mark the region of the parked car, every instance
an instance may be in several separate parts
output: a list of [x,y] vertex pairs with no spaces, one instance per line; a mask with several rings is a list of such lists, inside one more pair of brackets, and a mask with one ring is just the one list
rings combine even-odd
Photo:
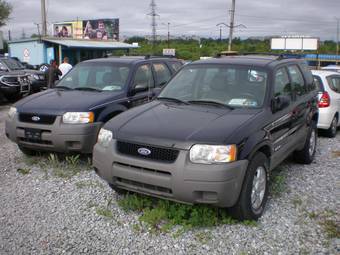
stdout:
[[327,71],[320,71],[312,70],[315,82],[320,90],[319,95],[319,118],[317,127],[325,131],[325,135],[332,138],[336,136],[337,132],[337,127],[340,126],[339,116],[340,110],[340,73],[333,72]]
[[330,66],[323,67],[322,70],[327,71],[331,71],[340,73],[340,66],[336,65],[328,65]]
[[267,56],[238,56],[198,61],[185,66],[174,76],[154,101],[121,114],[106,123],[99,133],[98,140],[93,152],[93,164],[98,175],[107,181],[116,192],[130,191],[181,202],[196,204],[206,204],[230,208],[233,215],[239,219],[258,219],[262,214],[268,197],[268,177],[270,172],[292,153],[298,162],[309,164],[313,161],[317,142],[316,124],[318,120],[317,92],[311,72],[305,62],[295,59],[284,59]]
[[30,81],[30,92],[33,93],[38,92],[44,87],[46,87],[47,81],[44,72],[39,71],[31,69],[27,69],[21,62],[14,58],[0,58],[0,69],[4,72],[12,72],[14,71],[19,73],[23,75],[27,75]]
[[91,153],[97,138],[98,132],[102,125],[113,117],[128,109],[152,100],[159,92],[161,88],[170,78],[175,71],[174,67],[180,66],[181,62],[175,59],[154,58],[150,59],[138,58],[106,58],[86,61],[77,65],[58,83],[57,87],[29,96],[18,102],[10,109],[6,123],[6,134],[8,138],[17,143],[23,153],[32,154],[36,151],[70,152]]
[[14,101],[19,99],[24,95],[29,94],[30,90],[30,81],[28,75],[20,70],[12,69],[8,69],[7,65],[5,65],[6,61],[6,59],[4,58],[0,58],[0,99],[3,97],[7,99],[9,101]]

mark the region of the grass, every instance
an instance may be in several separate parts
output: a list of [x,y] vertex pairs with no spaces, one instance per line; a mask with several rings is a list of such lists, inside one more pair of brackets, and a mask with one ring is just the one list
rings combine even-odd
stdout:
[[195,240],[203,244],[207,244],[210,240],[212,240],[213,237],[210,231],[208,232],[199,232],[195,234]]
[[45,174],[47,180],[49,173],[57,177],[65,179],[69,179],[83,171],[87,171],[92,170],[92,166],[91,159],[87,157],[86,158],[82,157],[78,154],[74,155],[65,155],[52,153],[48,154],[44,153],[44,154],[40,153],[39,156],[31,156],[33,157],[24,156],[23,161],[26,165],[31,166],[36,166],[40,168]]
[[28,168],[19,168],[18,167],[17,172],[23,175],[25,175],[29,174],[31,170]]
[[118,204],[124,211],[133,211],[141,213],[139,220],[141,223],[145,223],[152,231],[168,232],[176,226],[180,227],[174,235],[175,238],[191,228],[212,227],[225,224],[229,225],[238,223],[253,227],[258,225],[255,221],[247,221],[239,222],[227,214],[225,209],[221,209],[205,205],[190,205],[182,204],[166,200],[158,199],[136,194],[128,194],[118,200]]
[[339,223],[334,220],[327,219],[323,221],[322,220],[321,224],[323,227],[326,234],[328,238],[332,239],[333,238],[340,238],[340,227]]
[[104,188],[103,184],[97,181],[79,181],[76,183],[75,184],[78,189],[91,188]]
[[286,176],[284,171],[282,170],[277,169],[271,172],[271,181],[270,186],[271,184],[270,190],[270,194],[277,197],[281,195],[286,189]]
[[96,211],[97,215],[102,216],[107,218],[111,218],[111,219],[113,218],[113,214],[112,214],[111,210],[107,209],[109,208],[98,207],[97,209],[96,207]]

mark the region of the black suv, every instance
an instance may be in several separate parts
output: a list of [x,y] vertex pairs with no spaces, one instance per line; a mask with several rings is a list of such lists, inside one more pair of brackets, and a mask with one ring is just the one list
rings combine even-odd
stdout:
[[161,88],[182,65],[180,61],[175,59],[159,58],[125,57],[120,58],[110,58],[96,59],[83,62],[77,65],[60,81],[56,87],[27,97],[18,102],[10,109],[6,123],[6,134],[12,141],[16,142],[24,153],[31,154],[36,150],[41,150],[61,152],[70,152],[91,153],[97,138],[98,132],[102,125],[116,115],[130,108],[152,100],[159,92]]
[[[29,91],[26,90],[26,88],[21,90],[17,89],[15,94],[13,90],[7,90],[12,92],[8,93],[4,92],[6,98],[11,100],[15,99],[19,99],[23,94],[28,92],[32,93],[39,92],[44,87],[46,87],[47,81],[44,72],[39,71],[26,68],[22,63],[14,58],[0,58],[0,71],[1,75],[7,77],[13,74],[17,75],[21,77],[27,77],[30,84]],[[6,77],[4,80],[6,81]],[[6,85],[6,83],[3,84]]]
[[112,188],[119,192],[128,190],[166,199],[189,203],[201,203],[230,208],[233,215],[240,219],[258,219],[262,214],[267,200],[269,173],[294,151],[294,158],[299,162],[308,164],[313,161],[317,141],[316,126],[318,119],[317,94],[312,75],[305,62],[295,59],[285,59],[268,56],[238,56],[200,61],[184,66],[171,80],[154,101],[126,112],[112,119],[101,129],[93,153],[93,164],[97,173],[109,183]]

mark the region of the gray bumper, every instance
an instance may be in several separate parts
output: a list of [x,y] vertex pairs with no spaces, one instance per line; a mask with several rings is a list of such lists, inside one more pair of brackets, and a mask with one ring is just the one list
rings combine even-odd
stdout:
[[[42,151],[46,151],[61,152],[65,153],[69,152],[88,153],[92,153],[93,147],[96,142],[98,133],[102,123],[82,124],[71,125],[62,123],[62,119],[59,115],[53,124],[50,125],[20,122],[17,116],[13,119],[7,119],[5,124],[6,128],[5,131],[8,138],[19,145],[27,148]],[[41,141],[28,141],[25,138],[25,128],[41,130]]]
[[194,164],[190,162],[187,150],[180,150],[177,160],[173,163],[163,163],[132,157],[118,153],[116,149],[116,141],[113,141],[107,149],[98,144],[95,145],[93,153],[93,164],[98,175],[116,187],[153,196],[186,203],[195,204],[199,203],[210,204],[221,207],[228,207],[232,206],[237,202],[241,189],[243,183],[243,179],[248,165],[248,161],[244,160],[226,164],[212,165]]

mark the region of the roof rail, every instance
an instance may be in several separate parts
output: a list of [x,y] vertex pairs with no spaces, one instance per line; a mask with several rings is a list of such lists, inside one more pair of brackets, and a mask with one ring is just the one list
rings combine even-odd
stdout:
[[246,56],[249,55],[256,55],[269,56],[276,57],[276,60],[281,60],[285,59],[296,58],[298,59],[303,58],[303,55],[299,54],[287,53],[277,53],[259,52],[249,52],[241,54]]

